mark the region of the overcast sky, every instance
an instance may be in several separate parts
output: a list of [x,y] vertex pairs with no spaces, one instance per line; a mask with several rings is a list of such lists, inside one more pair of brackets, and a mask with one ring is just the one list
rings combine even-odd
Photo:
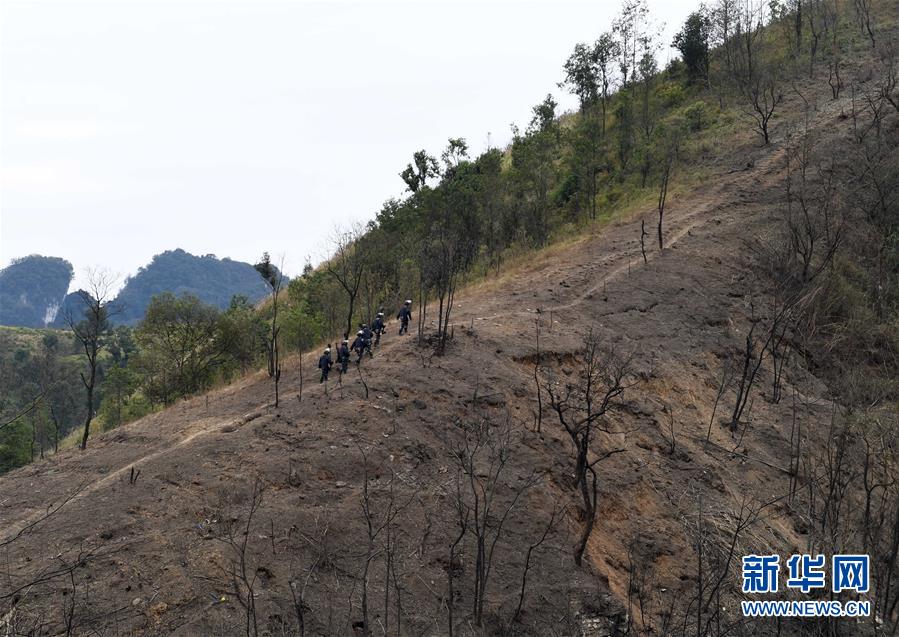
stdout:
[[[474,156],[491,144],[499,147],[510,141],[510,124],[527,125],[531,107],[551,91],[566,110],[577,102],[557,88],[563,64],[575,42],[591,40],[608,28],[619,2],[362,2],[57,2],[1,0],[0,9],[0,266],[30,253],[64,257],[74,264],[77,287],[88,267],[105,266],[125,279],[161,251],[174,248],[253,262],[267,249],[275,259],[284,254],[287,274],[298,274],[307,256],[316,262],[328,253],[328,238],[335,225],[372,218],[387,198],[403,195],[399,174],[417,148],[439,155],[449,136],[467,138]],[[674,54],[667,46],[685,16],[699,4],[691,0],[649,0],[653,17],[666,25],[661,61]]]

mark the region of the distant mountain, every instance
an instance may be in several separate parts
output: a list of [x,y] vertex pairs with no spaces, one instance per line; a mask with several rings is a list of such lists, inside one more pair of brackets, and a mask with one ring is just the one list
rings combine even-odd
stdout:
[[[83,319],[89,303],[94,299],[90,294],[83,290],[79,289],[66,295],[59,307],[54,321],[48,324],[48,327],[65,329],[69,327],[69,317],[78,322]],[[88,295],[86,300],[84,295]]]
[[197,296],[202,302],[226,309],[234,295],[244,295],[252,302],[257,302],[269,293],[270,288],[253,265],[224,258],[219,260],[215,255],[193,256],[180,248],[154,256],[151,262],[128,279],[114,302],[116,310],[111,320],[116,323],[135,324],[143,318],[152,297],[164,292],[170,292],[176,295],[187,293]]
[[44,327],[54,322],[66,295],[73,276],[73,266],[63,258],[31,255],[13,261],[10,265],[0,271],[0,324],[9,326]]
[[[135,324],[142,319],[153,296],[167,291],[177,295],[190,293],[207,303],[225,310],[234,295],[244,295],[254,304],[270,292],[269,286],[253,265],[213,255],[197,256],[178,249],[159,254],[127,281],[111,305],[114,309],[111,319],[113,323]],[[73,276],[73,266],[62,258],[31,255],[14,261],[0,272],[0,325],[32,327],[66,327],[65,316],[69,313],[78,318],[84,311],[84,304],[77,291],[66,295]]]

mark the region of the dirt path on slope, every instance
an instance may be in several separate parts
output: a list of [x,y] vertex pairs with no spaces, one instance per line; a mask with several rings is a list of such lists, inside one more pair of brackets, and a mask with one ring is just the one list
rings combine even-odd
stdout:
[[[539,309],[543,312],[561,313],[577,307],[600,292],[610,282],[644,265],[640,244],[640,219],[647,219],[650,230],[646,245],[647,262],[660,256],[655,233],[657,210],[653,208],[612,224],[594,236],[582,241],[555,263],[540,263],[523,269],[509,280],[480,286],[473,292],[460,294],[454,306],[454,318],[463,322],[470,321],[487,322],[535,315],[538,308],[516,309],[490,302],[486,296],[500,288],[507,293],[510,286],[518,287],[520,296],[531,292],[532,298],[540,296],[533,291],[536,284],[545,281],[566,281],[565,289],[583,288],[581,292],[570,299],[547,303]],[[820,129],[837,122],[847,106],[851,106],[851,98],[844,97],[814,105],[814,116],[807,122],[781,126],[768,147],[755,147],[756,158],[747,166],[745,162],[746,152],[739,153],[731,160],[743,166],[717,173],[711,186],[702,186],[673,200],[669,199],[665,213],[664,250],[673,248],[696,228],[725,216],[728,222],[739,221],[732,216],[732,209],[749,202],[761,191],[777,186],[783,179],[788,140],[807,126],[809,130]],[[467,307],[475,301],[495,311],[488,314],[474,312]],[[567,280],[578,270],[584,271],[583,281],[573,282]]]
[[[226,420],[212,419],[210,424],[203,424],[196,428],[189,434],[173,443],[134,459],[129,459],[116,469],[109,472],[103,477],[80,488],[71,496],[63,500],[63,505],[68,506],[120,479],[124,474],[133,470],[140,470],[142,466],[171,453],[190,443],[199,437],[242,426],[262,416],[264,411],[256,410],[238,417]],[[47,515],[47,511],[39,509],[3,529],[0,541],[1,545]]]
[[[684,196],[683,201],[668,204],[666,212],[667,230],[664,235],[665,250],[670,249],[694,229],[711,221],[713,213],[723,211],[727,206],[740,204],[735,201],[735,191],[747,192],[752,188],[767,188],[773,186],[782,176],[780,163],[783,159],[785,148],[778,148],[753,169],[744,171],[737,179],[718,186],[710,193]],[[603,264],[589,264],[587,275],[593,284],[569,300],[540,308],[541,312],[561,313],[574,308],[596,295],[610,282],[645,265],[639,244],[639,218],[656,214],[656,209],[606,228],[596,239],[588,239],[586,258],[602,254]],[[474,316],[474,321],[491,321],[535,314],[537,309],[507,309],[487,316]],[[540,268],[540,276],[551,280],[564,279],[576,265],[565,259],[555,268]],[[659,256],[655,233],[650,233],[646,248],[647,263]],[[469,304],[474,299],[461,295],[459,303]],[[565,287],[578,287],[570,283]]]

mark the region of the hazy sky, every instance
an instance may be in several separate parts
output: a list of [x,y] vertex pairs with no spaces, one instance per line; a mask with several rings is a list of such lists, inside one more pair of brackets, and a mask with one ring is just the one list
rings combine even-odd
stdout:
[[[328,238],[336,224],[372,218],[387,198],[402,195],[404,186],[398,175],[417,148],[439,155],[449,136],[467,138],[474,156],[488,145],[501,146],[510,141],[510,124],[527,125],[531,107],[551,91],[565,108],[574,108],[575,99],[557,88],[563,64],[575,42],[591,40],[608,28],[619,2],[341,2],[57,2],[1,0],[0,7],[0,267],[13,258],[35,253],[64,257],[74,264],[77,286],[88,266],[105,266],[125,278],[155,254],[173,248],[253,262],[266,250],[285,259],[285,271],[298,274],[307,255],[315,263],[328,253]],[[661,62],[674,53],[666,46],[686,15],[699,4],[691,0],[649,0],[654,18],[666,24]]]

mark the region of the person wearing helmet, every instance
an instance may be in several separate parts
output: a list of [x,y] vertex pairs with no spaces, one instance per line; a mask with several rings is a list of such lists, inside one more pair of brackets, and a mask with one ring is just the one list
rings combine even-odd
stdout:
[[373,356],[372,346],[373,338],[373,332],[367,323],[362,323],[360,327],[363,333],[363,336],[365,340],[365,350],[369,355],[371,359]]
[[378,346],[380,341],[381,336],[385,331],[385,322],[383,308],[380,309],[382,310],[378,312],[372,326],[375,338],[374,343],[375,346]]
[[323,383],[328,380],[329,372],[332,366],[331,350],[330,343],[318,361],[318,367],[321,371],[320,383]]
[[351,346],[352,351],[354,351],[357,355],[357,364],[360,362],[364,354],[366,347],[364,335],[364,332],[361,328],[357,333],[356,337]]
[[350,350],[347,338],[344,338],[337,352],[337,361],[340,365],[339,372],[342,375],[346,373],[350,357]]
[[401,325],[399,333],[401,335],[408,332],[409,323],[412,317],[411,305],[412,301],[407,299],[404,305],[400,310],[396,318],[401,321]]

